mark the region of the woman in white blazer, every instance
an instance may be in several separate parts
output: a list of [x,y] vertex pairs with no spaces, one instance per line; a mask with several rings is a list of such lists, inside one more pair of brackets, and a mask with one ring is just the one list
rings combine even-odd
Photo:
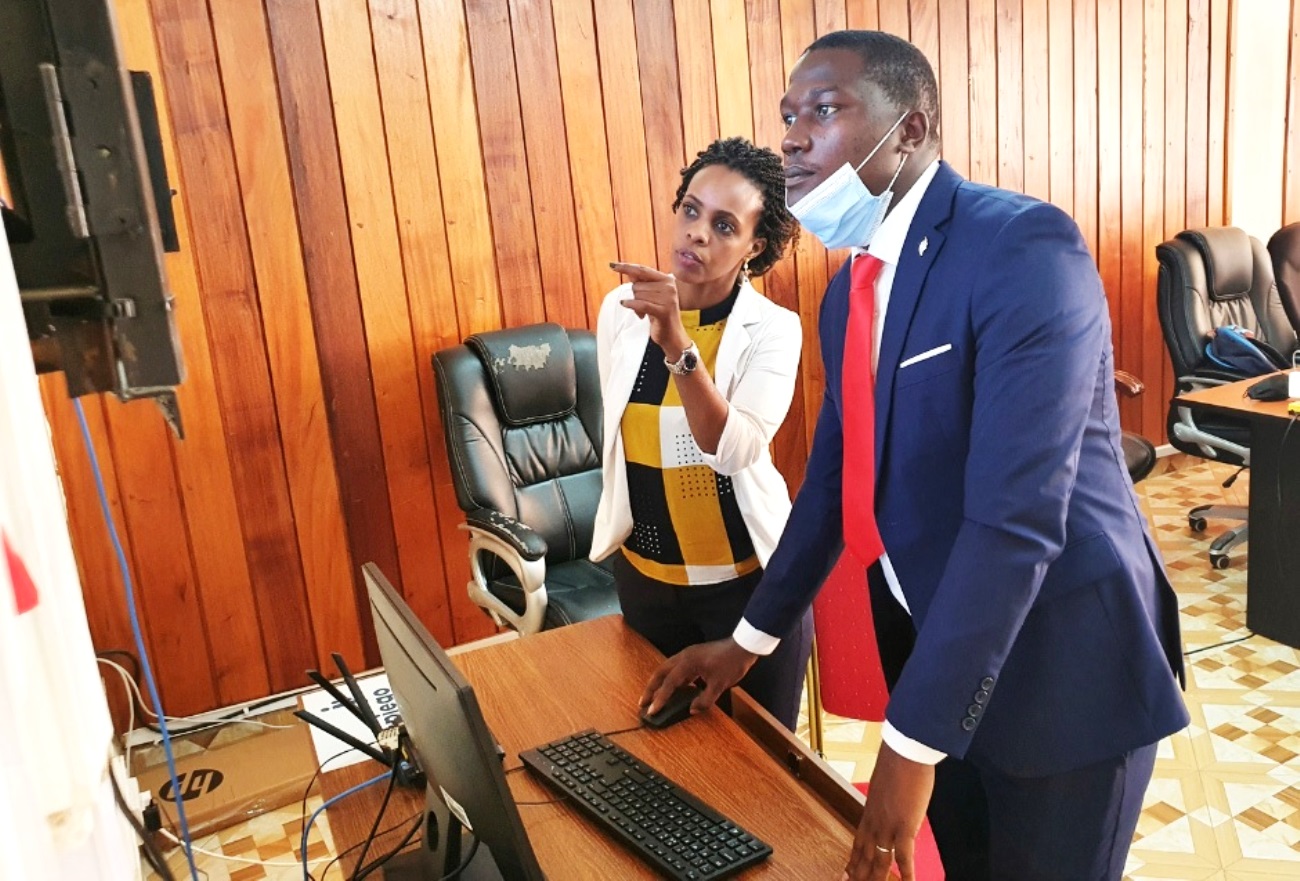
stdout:
[[[748,281],[776,264],[798,227],[785,204],[784,170],[779,156],[738,137],[712,143],[685,169],[676,195],[672,273],[624,262],[610,265],[631,280],[606,296],[598,321],[598,356],[604,401],[603,490],[597,514],[591,556],[596,561],[614,554],[615,579],[626,622],[666,654],[732,633],[791,512],[789,492],[770,458],[769,444],[790,409],[803,339],[798,315],[767,300]],[[810,615],[740,682],[746,691],[789,727],[795,726],[812,631]]]

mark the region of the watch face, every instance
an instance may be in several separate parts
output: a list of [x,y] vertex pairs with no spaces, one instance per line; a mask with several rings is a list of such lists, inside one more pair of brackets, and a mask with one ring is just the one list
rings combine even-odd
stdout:
[[681,363],[683,368],[687,371],[692,371],[698,366],[698,359],[694,349],[688,349],[683,352]]

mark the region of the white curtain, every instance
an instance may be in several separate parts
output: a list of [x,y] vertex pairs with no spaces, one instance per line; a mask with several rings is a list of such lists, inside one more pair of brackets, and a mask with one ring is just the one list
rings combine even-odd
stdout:
[[8,244],[0,234],[0,530],[36,588],[21,614],[8,560],[0,548],[0,879],[111,879],[117,881],[140,878],[141,870],[133,833],[116,809],[107,777],[113,731],[93,651],[67,526],[64,503],[27,337]]

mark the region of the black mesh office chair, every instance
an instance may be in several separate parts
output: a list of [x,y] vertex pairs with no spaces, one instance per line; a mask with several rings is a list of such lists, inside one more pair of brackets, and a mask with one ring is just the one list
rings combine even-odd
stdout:
[[601,399],[594,335],[584,330],[568,330],[551,323],[472,335],[463,344],[440,351],[433,358],[443,427],[457,498],[470,533],[470,597],[500,625],[509,626],[524,634],[619,612],[611,569],[587,560],[601,488]]
[[[1242,378],[1217,369],[1206,357],[1206,346],[1215,328],[1230,325],[1241,326],[1287,355],[1296,348],[1296,332],[1290,325],[1279,298],[1270,261],[1262,243],[1235,227],[1187,230],[1155,248],[1159,265],[1157,298],[1160,323],[1173,368],[1179,393],[1234,381]],[[1250,429],[1244,421],[1171,403],[1168,418],[1169,442],[1176,448],[1191,455],[1244,467],[1250,464]],[[1188,514],[1190,528],[1202,532],[1210,518],[1236,519],[1242,524],[1217,537],[1210,547],[1210,561],[1215,568],[1227,567],[1231,549],[1248,539],[1247,508],[1240,506],[1207,505],[1194,508]]]
[[1267,245],[1282,306],[1293,328],[1300,334],[1300,221],[1283,227],[1272,236]]

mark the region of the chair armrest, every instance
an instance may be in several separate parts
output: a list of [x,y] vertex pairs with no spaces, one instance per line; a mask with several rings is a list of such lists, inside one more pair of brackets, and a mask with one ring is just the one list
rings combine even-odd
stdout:
[[1179,391],[1190,391],[1224,385],[1240,381],[1244,377],[1223,371],[1208,369],[1200,369],[1196,373],[1178,377],[1176,385]]
[[1126,397],[1135,397],[1141,394],[1145,389],[1144,383],[1135,376],[1125,371],[1119,370],[1115,370],[1114,377],[1117,389],[1123,393]]
[[547,543],[536,531],[519,521],[493,510],[482,508],[478,508],[465,515],[468,526],[486,532],[510,545],[524,561],[535,561],[544,558],[548,549]]

